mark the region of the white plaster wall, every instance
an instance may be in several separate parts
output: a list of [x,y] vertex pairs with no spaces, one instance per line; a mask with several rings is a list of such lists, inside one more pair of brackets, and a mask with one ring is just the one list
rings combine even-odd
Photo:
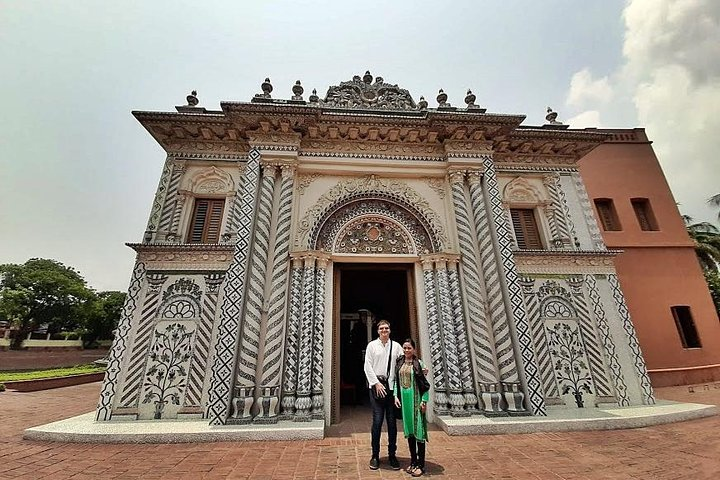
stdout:
[[615,344],[618,361],[622,370],[622,374],[626,384],[628,397],[632,405],[641,405],[643,402],[643,398],[639,380],[635,365],[634,355],[629,346],[629,339],[623,328],[622,318],[620,317],[617,306],[612,293],[612,288],[607,279],[603,276],[596,276],[598,290],[609,326],[610,334]]
[[560,173],[560,186],[565,196],[570,213],[571,221],[575,228],[575,234],[580,244],[580,250],[594,250],[595,248],[583,207],[581,204],[581,200],[576,189],[573,178],[569,175]]

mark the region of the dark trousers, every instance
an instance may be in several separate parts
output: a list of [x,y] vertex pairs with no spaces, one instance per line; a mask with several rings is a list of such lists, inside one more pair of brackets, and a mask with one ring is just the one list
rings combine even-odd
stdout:
[[425,467],[425,442],[417,441],[413,435],[408,438],[408,445],[411,457],[411,464],[418,466],[424,469]]
[[385,398],[379,399],[375,399],[371,388],[370,393],[370,401],[372,409],[373,419],[371,433],[372,456],[379,458],[380,450],[380,438],[383,419],[384,417],[387,423],[388,439],[388,452],[389,456],[395,456],[397,448],[397,426],[394,411],[394,401],[392,393],[389,391]]

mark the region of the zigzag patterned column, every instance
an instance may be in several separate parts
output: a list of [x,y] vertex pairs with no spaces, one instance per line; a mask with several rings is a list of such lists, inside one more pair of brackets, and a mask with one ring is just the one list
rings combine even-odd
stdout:
[[315,293],[315,256],[306,256],[304,261],[303,298],[300,332],[299,365],[298,363],[297,390],[295,404],[295,421],[312,421],[311,412],[312,403],[311,396],[313,325]]
[[[175,160],[172,174],[167,189],[165,200],[159,220],[158,233],[167,235],[169,233],[171,224],[177,201],[177,194],[180,182],[181,179],[185,171],[185,160]],[[166,239],[161,237],[160,240],[164,240]]]
[[478,413],[477,406],[478,401],[474,387],[473,375],[469,352],[469,347],[467,335],[467,325],[465,319],[460,292],[460,288],[458,276],[458,262],[456,259],[448,262],[448,283],[452,313],[453,327],[456,339],[460,377],[464,401],[464,407],[466,414],[470,415],[474,413]]
[[313,322],[312,369],[311,390],[312,388],[312,410],[311,414],[314,419],[324,419],[323,376],[323,359],[325,312],[325,288],[326,270],[328,263],[327,259],[320,257],[317,261],[317,265],[315,277],[315,305]]
[[143,375],[147,359],[147,353],[151,343],[154,323],[160,303],[160,294],[162,286],[168,277],[162,274],[151,274],[147,277],[147,292],[143,304],[140,317],[133,338],[132,347],[122,387],[119,406],[125,408],[137,407],[142,386]]
[[260,154],[257,149],[251,149],[239,191],[241,204],[238,210],[237,238],[232,261],[226,275],[224,301],[221,310],[220,321],[215,346],[215,357],[212,373],[211,388],[207,415],[212,425],[226,424],[230,408],[237,348],[239,340],[240,322],[244,301],[247,262],[252,233],[252,222],[255,212],[258,186]]
[[[519,378],[505,301],[503,294],[502,282],[496,258],[495,246],[492,239],[492,232],[484,200],[482,181],[483,171],[473,170],[468,177],[473,215],[475,222],[476,234],[479,241],[480,263],[485,281],[487,297],[487,304],[492,327],[492,331],[500,380],[505,384],[519,385]],[[516,403],[517,398],[513,398],[513,402],[507,401],[509,411],[514,412],[518,410]],[[502,385],[494,389],[498,392],[502,391]],[[488,388],[494,387],[488,384]]]
[[642,391],[644,404],[651,405],[655,404],[654,392],[649,377],[636,334],[634,327],[630,318],[628,309],[616,275],[612,274],[607,276],[607,280],[611,287],[614,300],[615,300],[619,315],[623,323],[623,329],[627,336],[628,344],[633,355],[633,359],[636,372],[640,382],[640,386]]
[[543,182],[547,189],[550,197],[551,204],[548,219],[551,229],[555,228],[551,233],[552,239],[560,241],[553,247],[560,248],[572,247],[574,233],[571,235],[568,225],[568,219],[565,213],[565,206],[560,194],[561,189],[559,183],[559,177],[557,173],[543,176]]
[[[501,265],[504,275],[501,280],[511,313],[523,363],[522,365],[528,390],[528,394],[533,415],[546,415],[543,389],[539,379],[537,364],[533,348],[530,329],[525,314],[525,307],[517,277],[514,259],[510,246],[511,238],[506,221],[494,169],[492,158],[484,157],[483,162],[485,168],[484,177],[494,229],[499,249],[497,262]],[[523,395],[520,384],[511,375],[512,381],[503,381],[504,395],[508,405],[508,411],[512,414],[523,414],[527,411],[523,404]],[[513,370],[508,366],[504,366],[501,362],[500,366],[501,378],[505,367],[508,372]],[[497,348],[499,356],[501,348]]]
[[442,334],[442,341],[446,362],[446,369],[450,394],[449,400],[452,416],[466,416],[470,414],[464,410],[464,399],[460,377],[460,368],[457,347],[457,339],[455,333],[453,316],[452,301],[450,296],[447,265],[445,260],[441,260],[435,262],[437,287],[439,298],[441,319],[440,323]]
[[615,344],[611,336],[608,322],[603,307],[601,298],[597,288],[597,283],[594,276],[589,274],[584,277],[590,300],[593,306],[593,313],[600,331],[606,358],[607,358],[615,390],[615,397],[619,406],[630,406],[630,401],[627,392],[627,388],[617,354]]
[[269,252],[270,233],[273,193],[277,168],[269,165],[263,165],[257,216],[255,225],[254,238],[248,274],[248,285],[240,351],[237,372],[236,394],[233,400],[234,410],[233,418],[239,419],[241,423],[252,421],[251,410],[254,398],[257,362],[259,351],[260,334],[264,304],[264,297],[266,274]]
[[168,157],[165,162],[156,192],[145,232],[143,239],[143,242],[149,242],[153,240],[158,228],[161,213],[166,196],[167,189],[174,165],[174,160]]
[[[260,384],[261,391],[258,400],[259,414],[255,419],[256,423],[263,420],[273,423],[277,421],[277,409],[279,402],[280,377],[282,365],[281,361],[286,322],[285,313],[285,307],[288,278],[289,248],[294,167],[282,166],[281,171],[282,176],[280,189],[280,193],[270,285],[271,290],[268,305],[268,318],[263,351],[264,352]],[[295,287],[291,282],[291,289]]]
[[108,363],[103,382],[95,417],[95,421],[107,421],[111,419],[116,390],[121,370],[121,363],[127,347],[133,317],[138,304],[143,280],[145,276],[145,263],[137,262],[133,271],[125,302],[121,311],[121,315],[108,358]]
[[304,276],[303,260],[299,258],[293,258],[290,285],[290,294],[287,325],[287,334],[283,388],[283,397],[281,403],[282,409],[280,419],[287,420],[294,417],[295,407],[299,353],[299,345],[304,286],[303,282]]
[[567,280],[573,296],[573,305],[578,313],[580,330],[585,344],[586,354],[590,364],[589,367],[593,377],[593,382],[597,390],[596,394],[599,396],[611,396],[610,385],[603,359],[603,353],[590,317],[589,311],[582,288],[585,280],[581,277],[572,277]]
[[437,297],[433,267],[433,262],[429,258],[422,261],[424,285],[430,343],[432,368],[432,375],[435,395],[434,410],[436,414],[445,414],[449,413],[448,404],[445,362],[440,325]]
[[481,292],[482,284],[478,270],[475,249],[475,238],[483,238],[480,236],[474,237],[463,184],[464,174],[460,172],[452,172],[450,177],[459,243],[462,261],[460,265],[463,281],[465,304],[468,311],[468,323],[470,331],[475,365],[475,371],[479,380],[479,385],[482,392],[483,408],[486,415],[496,415],[502,413],[498,379],[495,365],[492,335],[490,331],[484,306],[483,296]]
[[180,237],[179,239],[178,231],[181,214],[184,206],[188,198],[187,194],[180,191],[177,195],[176,201],[173,213],[171,225],[169,233],[166,239],[169,241],[178,242],[182,243]]
[[209,360],[212,329],[220,285],[224,279],[224,273],[213,273],[205,276],[205,293],[202,298],[201,305],[201,319],[197,330],[189,372],[184,404],[185,407],[200,407],[207,366]]

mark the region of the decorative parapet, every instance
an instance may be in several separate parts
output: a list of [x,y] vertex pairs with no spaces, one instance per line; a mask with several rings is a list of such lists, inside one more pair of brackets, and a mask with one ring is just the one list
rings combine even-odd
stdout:
[[517,250],[513,252],[518,272],[522,274],[615,274],[614,258],[623,251],[618,250],[604,251],[571,251]]

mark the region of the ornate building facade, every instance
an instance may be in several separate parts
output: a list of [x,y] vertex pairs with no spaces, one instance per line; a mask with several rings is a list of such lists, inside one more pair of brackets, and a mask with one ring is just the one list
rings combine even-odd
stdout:
[[96,420],[204,417],[211,425],[340,419],[344,393],[363,389],[352,381],[358,359],[356,332],[373,332],[371,317],[392,314],[393,332],[415,337],[432,373],[432,416],[546,415],[548,407],[591,408],[599,402],[623,406],[654,404],[653,391],[613,263],[617,252],[605,247],[577,161],[610,137],[607,133],[566,129],[551,112],[544,127],[521,127],[524,116],[487,113],[468,91],[465,108],[452,107],[441,90],[434,109],[421,97],[417,103],[407,91],[368,74],[329,88],[323,100],[314,93],[305,100],[299,81],[290,99],[274,99],[269,79],[251,102],[223,102],[218,112],[199,107],[194,93],[177,112],[133,112],[168,154],[142,242],[130,245],[138,254],[98,406]]

